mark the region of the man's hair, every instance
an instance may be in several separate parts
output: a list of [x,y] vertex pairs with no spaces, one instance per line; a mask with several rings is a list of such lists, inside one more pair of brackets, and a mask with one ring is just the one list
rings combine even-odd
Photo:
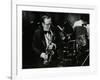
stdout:
[[43,23],[45,18],[50,19],[52,17],[49,15],[43,15],[41,19],[41,23],[42,21]]

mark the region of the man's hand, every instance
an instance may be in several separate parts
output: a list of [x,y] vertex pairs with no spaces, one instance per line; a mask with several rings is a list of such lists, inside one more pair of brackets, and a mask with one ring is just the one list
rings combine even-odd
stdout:
[[41,53],[40,57],[44,59],[44,60],[48,58],[49,57],[45,54],[47,53]]

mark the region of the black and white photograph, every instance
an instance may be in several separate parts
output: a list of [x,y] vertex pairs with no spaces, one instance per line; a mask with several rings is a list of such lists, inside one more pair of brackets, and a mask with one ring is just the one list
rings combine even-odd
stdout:
[[73,67],[86,66],[90,66],[90,45],[89,47],[90,39],[90,14],[86,13],[79,13],[61,12],[55,12],[37,11],[33,11],[23,10],[22,13],[22,69],[26,69],[43,68],[52,68],[57,67],[55,68],[62,67]]
[[46,78],[46,79],[57,78],[57,80],[65,78],[66,79],[71,76],[81,76],[90,74],[94,74],[97,70],[97,66],[96,62],[97,56],[97,50],[96,43],[97,45],[96,28],[96,15],[95,8],[91,6],[85,6],[57,4],[53,4],[47,3],[48,4],[42,3],[39,4],[35,3],[20,3],[19,1],[19,4],[15,2],[16,4],[17,5],[13,4],[12,19],[12,70],[12,80],[37,79],[42,79]]

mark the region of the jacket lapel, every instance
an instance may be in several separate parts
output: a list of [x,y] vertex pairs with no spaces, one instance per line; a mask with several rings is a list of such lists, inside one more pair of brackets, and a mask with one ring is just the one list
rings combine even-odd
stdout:
[[43,42],[44,49],[46,49],[46,42],[45,37],[43,32],[42,44]]

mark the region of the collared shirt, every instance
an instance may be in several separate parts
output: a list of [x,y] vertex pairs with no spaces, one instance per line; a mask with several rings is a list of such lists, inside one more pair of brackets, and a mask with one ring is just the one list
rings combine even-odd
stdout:
[[45,36],[45,39],[47,47],[51,44],[49,43],[52,43],[52,39],[53,35],[52,31],[50,29],[50,33],[47,33],[43,36]]

